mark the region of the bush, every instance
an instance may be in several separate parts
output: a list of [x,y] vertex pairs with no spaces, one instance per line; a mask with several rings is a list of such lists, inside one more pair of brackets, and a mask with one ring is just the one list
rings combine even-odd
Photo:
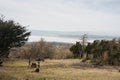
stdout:
[[51,58],[56,59],[66,59],[73,58],[73,56],[72,52],[70,52],[68,47],[60,47],[56,48],[54,52],[51,56]]

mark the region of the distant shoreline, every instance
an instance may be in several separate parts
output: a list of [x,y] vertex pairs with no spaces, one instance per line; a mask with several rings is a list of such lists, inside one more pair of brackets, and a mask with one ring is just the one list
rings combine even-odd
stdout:
[[[63,37],[49,36],[40,36],[32,35],[31,37],[30,35],[28,42],[33,42],[40,41],[40,40],[42,37],[45,41],[50,42],[56,42],[69,43],[77,43],[75,42],[80,41],[80,39],[74,38]],[[101,39],[97,39],[96,37],[96,39],[92,39],[88,38],[88,42],[93,42],[95,40],[102,40],[102,37]],[[111,40],[109,39],[103,39],[106,40]],[[112,38],[111,37],[111,39],[112,39]]]

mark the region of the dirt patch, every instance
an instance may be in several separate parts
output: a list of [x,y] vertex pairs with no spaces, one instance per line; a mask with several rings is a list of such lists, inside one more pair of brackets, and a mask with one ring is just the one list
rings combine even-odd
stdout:
[[75,63],[71,65],[73,68],[82,69],[86,70],[84,69],[94,68],[101,69],[109,71],[115,71],[119,72],[120,68],[120,66],[114,66],[102,65],[103,66],[99,65],[95,65],[91,63],[87,63],[82,62],[78,63]]

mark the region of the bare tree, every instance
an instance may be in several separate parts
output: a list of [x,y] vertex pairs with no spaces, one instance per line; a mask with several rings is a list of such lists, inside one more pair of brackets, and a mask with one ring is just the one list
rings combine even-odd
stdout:
[[43,38],[40,38],[42,39],[38,42],[33,43],[26,47],[27,49],[24,50],[24,54],[25,56],[28,60],[28,64],[30,67],[31,64],[31,62],[34,58],[36,60],[38,58],[45,59],[43,58],[48,58],[50,54],[51,54],[53,50],[52,51],[52,46],[45,42]]
[[85,52],[85,48],[87,44],[87,37],[88,39],[87,34],[83,34],[81,37],[81,41],[82,49],[82,54],[80,54],[80,57],[83,57],[83,55]]

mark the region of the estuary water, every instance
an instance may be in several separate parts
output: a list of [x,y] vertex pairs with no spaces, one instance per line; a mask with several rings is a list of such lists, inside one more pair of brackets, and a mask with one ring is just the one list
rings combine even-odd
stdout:
[[[50,42],[57,42],[70,43],[76,43],[76,41],[80,41],[80,38],[76,39],[78,38],[72,38],[62,37],[58,37],[54,36],[56,37],[52,36],[30,36],[28,41],[31,42],[40,41],[40,40],[42,37],[45,41]],[[93,42],[93,40],[88,39],[88,42]]]

